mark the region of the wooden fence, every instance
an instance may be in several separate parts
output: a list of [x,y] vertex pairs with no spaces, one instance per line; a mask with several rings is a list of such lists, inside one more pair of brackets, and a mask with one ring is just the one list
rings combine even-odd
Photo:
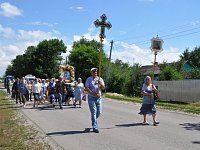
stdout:
[[185,102],[189,103],[194,102],[200,102],[200,80],[182,80],[178,81],[154,81],[154,84],[157,86],[160,93],[160,98],[166,100],[176,101],[181,102]]

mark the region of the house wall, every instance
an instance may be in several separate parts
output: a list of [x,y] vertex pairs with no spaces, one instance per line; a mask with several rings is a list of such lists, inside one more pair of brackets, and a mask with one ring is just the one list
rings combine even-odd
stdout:
[[154,84],[157,86],[160,93],[160,98],[166,100],[176,101],[181,102],[189,102],[187,103],[194,102],[200,102],[200,80],[183,80],[179,81],[154,81]]

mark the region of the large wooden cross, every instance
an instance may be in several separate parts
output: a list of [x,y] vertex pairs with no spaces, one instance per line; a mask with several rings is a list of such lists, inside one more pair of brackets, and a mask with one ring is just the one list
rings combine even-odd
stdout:
[[104,14],[100,17],[101,19],[101,21],[100,21],[97,19],[94,23],[94,24],[96,27],[100,27],[100,35],[99,33],[100,40],[100,44],[99,59],[99,78],[101,75],[101,71],[102,57],[103,48],[103,44],[102,44],[105,37],[106,37],[105,34],[105,28],[110,29],[112,26],[110,22],[106,22],[107,18],[105,14]]

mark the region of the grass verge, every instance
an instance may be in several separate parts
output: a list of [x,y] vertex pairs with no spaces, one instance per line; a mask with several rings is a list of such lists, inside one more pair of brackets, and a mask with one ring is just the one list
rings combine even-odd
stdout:
[[[176,110],[185,112],[190,113],[196,114],[200,114],[200,102],[194,103],[190,103],[174,102],[162,100],[158,100],[156,103],[156,105],[158,108],[172,110]],[[109,93],[105,93],[104,96],[105,98],[109,98],[123,101],[127,101],[137,103],[142,103],[142,98],[140,97],[129,97],[117,94]]]
[[0,91],[0,149],[3,150],[31,150],[50,150],[52,149],[39,135],[35,128],[27,123],[25,119],[21,116],[19,112],[19,108],[15,106],[6,98],[6,94],[2,91]]

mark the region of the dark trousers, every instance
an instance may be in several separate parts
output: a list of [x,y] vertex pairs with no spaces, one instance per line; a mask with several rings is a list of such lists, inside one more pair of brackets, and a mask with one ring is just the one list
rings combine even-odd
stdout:
[[21,104],[21,100],[20,93],[19,91],[15,91],[15,93],[16,105],[18,103],[18,99],[19,100]]

